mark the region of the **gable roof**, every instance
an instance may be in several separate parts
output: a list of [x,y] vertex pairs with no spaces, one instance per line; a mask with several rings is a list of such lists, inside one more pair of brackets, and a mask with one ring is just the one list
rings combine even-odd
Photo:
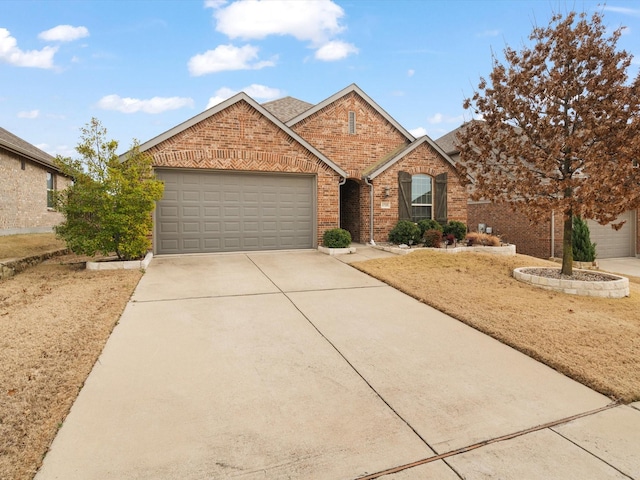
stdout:
[[[214,106],[159,135],[140,145],[140,151],[145,151],[178,134],[235,104],[242,101],[247,103],[310,152],[342,177],[348,177],[347,173],[283,123],[274,115],[244,92],[240,92],[234,96]],[[127,152],[120,156],[121,161],[126,160]]]
[[371,180],[375,178],[421,145],[425,143],[435,149],[440,156],[455,169],[456,165],[449,155],[442,150],[435,142],[425,135],[419,138],[413,142],[405,146],[401,149],[393,152],[368,170],[362,175]]
[[1,127],[0,128],[0,146],[12,152],[32,161],[60,173],[60,169],[55,164],[55,158],[52,156]]
[[350,93],[354,92],[362,98],[373,108],[399,131],[410,141],[413,142],[416,138],[410,133],[381,107],[354,83],[312,107],[286,122],[286,125],[290,127],[298,123],[308,117],[321,110],[332,103]]
[[313,104],[288,96],[279,99],[263,103],[262,106],[284,123],[293,118],[301,114],[312,107],[313,107]]

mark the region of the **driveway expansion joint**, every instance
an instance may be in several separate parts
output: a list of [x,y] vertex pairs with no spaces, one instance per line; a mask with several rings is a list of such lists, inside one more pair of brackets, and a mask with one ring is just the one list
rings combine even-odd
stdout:
[[223,298],[246,297],[255,297],[273,295],[279,295],[283,292],[278,292],[249,293],[239,294],[217,295],[210,295],[189,297],[167,298],[158,299],[140,300],[132,299],[131,301],[134,303],[143,303],[166,302],[183,301],[190,300],[213,299]]
[[603,463],[604,463],[622,475],[630,479],[630,480],[634,480],[634,478],[630,476],[609,462],[595,454],[561,433],[553,428],[548,429],[553,432],[565,440],[569,442],[588,454],[592,456]]
[[[408,464],[402,465],[364,476],[358,477],[354,480],[373,480],[385,475],[395,474],[405,470],[440,460],[445,460],[450,457],[458,455],[492,444],[512,439],[531,433],[547,429],[557,433],[553,428],[571,421],[590,416],[621,405],[618,401],[614,402],[599,408],[547,423],[516,432],[504,435],[483,441],[447,452],[413,462]],[[609,463],[592,454],[596,458],[611,467]],[[632,478],[620,471],[616,468],[612,466],[613,468],[629,478]],[[450,468],[452,467],[447,463]]]

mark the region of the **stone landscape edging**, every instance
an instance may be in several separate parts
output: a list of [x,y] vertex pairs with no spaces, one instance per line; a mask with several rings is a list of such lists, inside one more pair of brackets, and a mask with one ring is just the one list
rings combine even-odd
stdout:
[[482,253],[487,253],[497,255],[512,256],[516,255],[516,245],[488,246],[468,246],[447,247],[437,248],[425,247],[401,248],[397,246],[377,245],[372,247],[395,254],[408,254],[416,251],[425,250],[441,252],[443,253],[456,254],[463,252]]
[[[604,298],[623,298],[629,296],[629,279],[625,277],[609,273],[607,275],[617,279],[609,281],[586,281],[566,279],[557,279],[525,273],[523,270],[540,267],[520,267],[513,270],[513,277],[517,280],[530,285],[540,288],[574,295]],[[590,270],[581,270],[588,272]]]
[[97,261],[93,262],[89,261],[86,262],[86,270],[107,270],[130,269],[139,269],[146,270],[153,257],[152,252],[148,252],[143,260],[124,261]]
[[10,259],[3,261],[0,265],[0,280],[11,277],[31,267],[39,264],[48,259],[56,256],[63,255],[69,252],[68,248],[64,248],[22,258]]
[[321,252],[332,256],[336,255],[349,254],[356,253],[356,247],[335,248],[331,248],[322,246],[318,246],[318,250]]

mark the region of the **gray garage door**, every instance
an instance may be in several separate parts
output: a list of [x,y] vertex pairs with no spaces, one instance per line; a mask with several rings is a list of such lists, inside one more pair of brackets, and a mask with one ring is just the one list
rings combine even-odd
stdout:
[[155,240],[156,253],[161,254],[244,251],[312,248],[314,243],[314,177],[285,174],[250,174],[231,172],[208,172],[165,170],[158,170],[157,175],[165,184],[164,198],[157,204]]
[[621,229],[617,231],[611,228],[610,224],[603,226],[592,220],[587,221],[590,231],[591,241],[596,243],[597,258],[613,258],[635,256],[635,244],[634,240],[635,234],[635,211],[631,212],[627,212],[619,217],[614,223],[625,220],[626,222]]

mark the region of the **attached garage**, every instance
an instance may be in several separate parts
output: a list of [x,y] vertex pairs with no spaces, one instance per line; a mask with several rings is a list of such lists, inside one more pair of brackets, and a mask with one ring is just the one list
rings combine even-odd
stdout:
[[154,241],[156,254],[179,254],[314,248],[315,230],[316,203],[315,199],[316,179],[314,175],[281,174],[175,169],[157,169],[156,174],[165,184],[164,198],[157,204]]
[[596,246],[597,258],[608,258],[631,257],[635,257],[636,221],[635,223],[636,211],[629,211],[620,216],[614,223],[625,221],[625,223],[621,229],[616,231],[608,224],[603,226],[592,220],[588,220],[591,241],[597,244]]

